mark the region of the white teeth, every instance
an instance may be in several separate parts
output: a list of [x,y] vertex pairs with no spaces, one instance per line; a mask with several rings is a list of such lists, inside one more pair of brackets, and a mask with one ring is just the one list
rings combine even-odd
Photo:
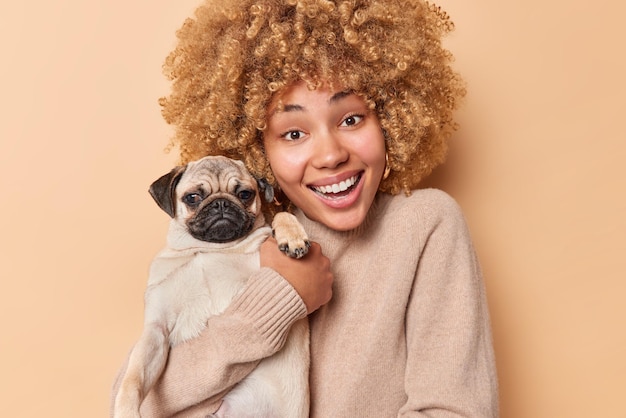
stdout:
[[356,183],[358,176],[354,176],[339,183],[323,186],[318,186],[314,187],[314,190],[320,193],[338,193],[346,190],[351,187]]

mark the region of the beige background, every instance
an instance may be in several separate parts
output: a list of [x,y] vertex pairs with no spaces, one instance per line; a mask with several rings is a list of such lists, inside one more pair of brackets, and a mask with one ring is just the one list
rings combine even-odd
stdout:
[[[626,261],[625,133],[626,62],[624,51],[626,7],[621,2],[543,1],[445,1],[441,3],[455,19],[457,30],[446,42],[457,56],[456,65],[469,82],[469,96],[461,113],[462,127],[453,141],[450,161],[429,181],[451,193],[464,208],[484,269],[492,314],[501,388],[503,418],[626,417],[622,400],[626,386]],[[71,0],[20,2],[13,0],[0,5],[0,232],[0,321],[0,402],[3,417],[107,417],[109,387],[117,367],[141,330],[142,296],[148,262],[163,243],[167,219],[146,194],[149,183],[172,166],[176,155],[163,153],[170,130],[161,119],[156,99],[167,92],[168,84],[160,72],[161,62],[174,43],[174,32],[196,5],[196,0],[173,1]]]

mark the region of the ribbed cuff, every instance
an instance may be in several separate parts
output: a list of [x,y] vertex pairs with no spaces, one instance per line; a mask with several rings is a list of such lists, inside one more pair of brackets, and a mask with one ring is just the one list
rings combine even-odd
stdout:
[[244,321],[253,324],[274,351],[278,351],[284,343],[292,323],[307,316],[306,306],[294,288],[281,276],[275,270],[266,267],[259,270],[259,272],[250,277],[243,291],[233,301],[226,312],[231,315],[244,317]]

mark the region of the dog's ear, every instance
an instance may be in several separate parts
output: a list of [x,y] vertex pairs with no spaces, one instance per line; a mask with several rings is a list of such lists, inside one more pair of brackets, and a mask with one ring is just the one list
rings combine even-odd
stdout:
[[187,166],[178,166],[152,183],[149,189],[150,194],[162,210],[164,210],[170,217],[174,218],[176,208],[175,189]]
[[266,202],[270,203],[273,201],[274,197],[274,190],[271,184],[265,179],[257,179],[258,186],[260,193],[262,193],[264,198]]

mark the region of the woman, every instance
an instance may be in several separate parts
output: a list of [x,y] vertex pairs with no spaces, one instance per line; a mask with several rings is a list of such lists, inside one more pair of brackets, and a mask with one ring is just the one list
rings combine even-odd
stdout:
[[178,32],[179,43],[166,62],[165,71],[173,81],[172,95],[161,100],[165,119],[177,128],[174,143],[180,147],[182,163],[212,153],[242,159],[252,173],[275,185],[281,207],[293,210],[315,243],[306,257],[296,261],[283,256],[270,239],[261,247],[261,268],[224,314],[210,320],[202,336],[173,348],[164,375],[142,405],[143,416],[206,416],[218,410],[222,396],[249,373],[260,360],[280,350],[292,323],[308,314],[311,332],[311,417],[495,417],[498,413],[496,376],[487,305],[482,278],[463,216],[455,202],[442,191],[417,189],[418,182],[444,159],[447,138],[454,128],[452,114],[464,92],[463,83],[450,67],[451,56],[441,45],[441,37],[453,28],[446,14],[423,0],[207,0]]

